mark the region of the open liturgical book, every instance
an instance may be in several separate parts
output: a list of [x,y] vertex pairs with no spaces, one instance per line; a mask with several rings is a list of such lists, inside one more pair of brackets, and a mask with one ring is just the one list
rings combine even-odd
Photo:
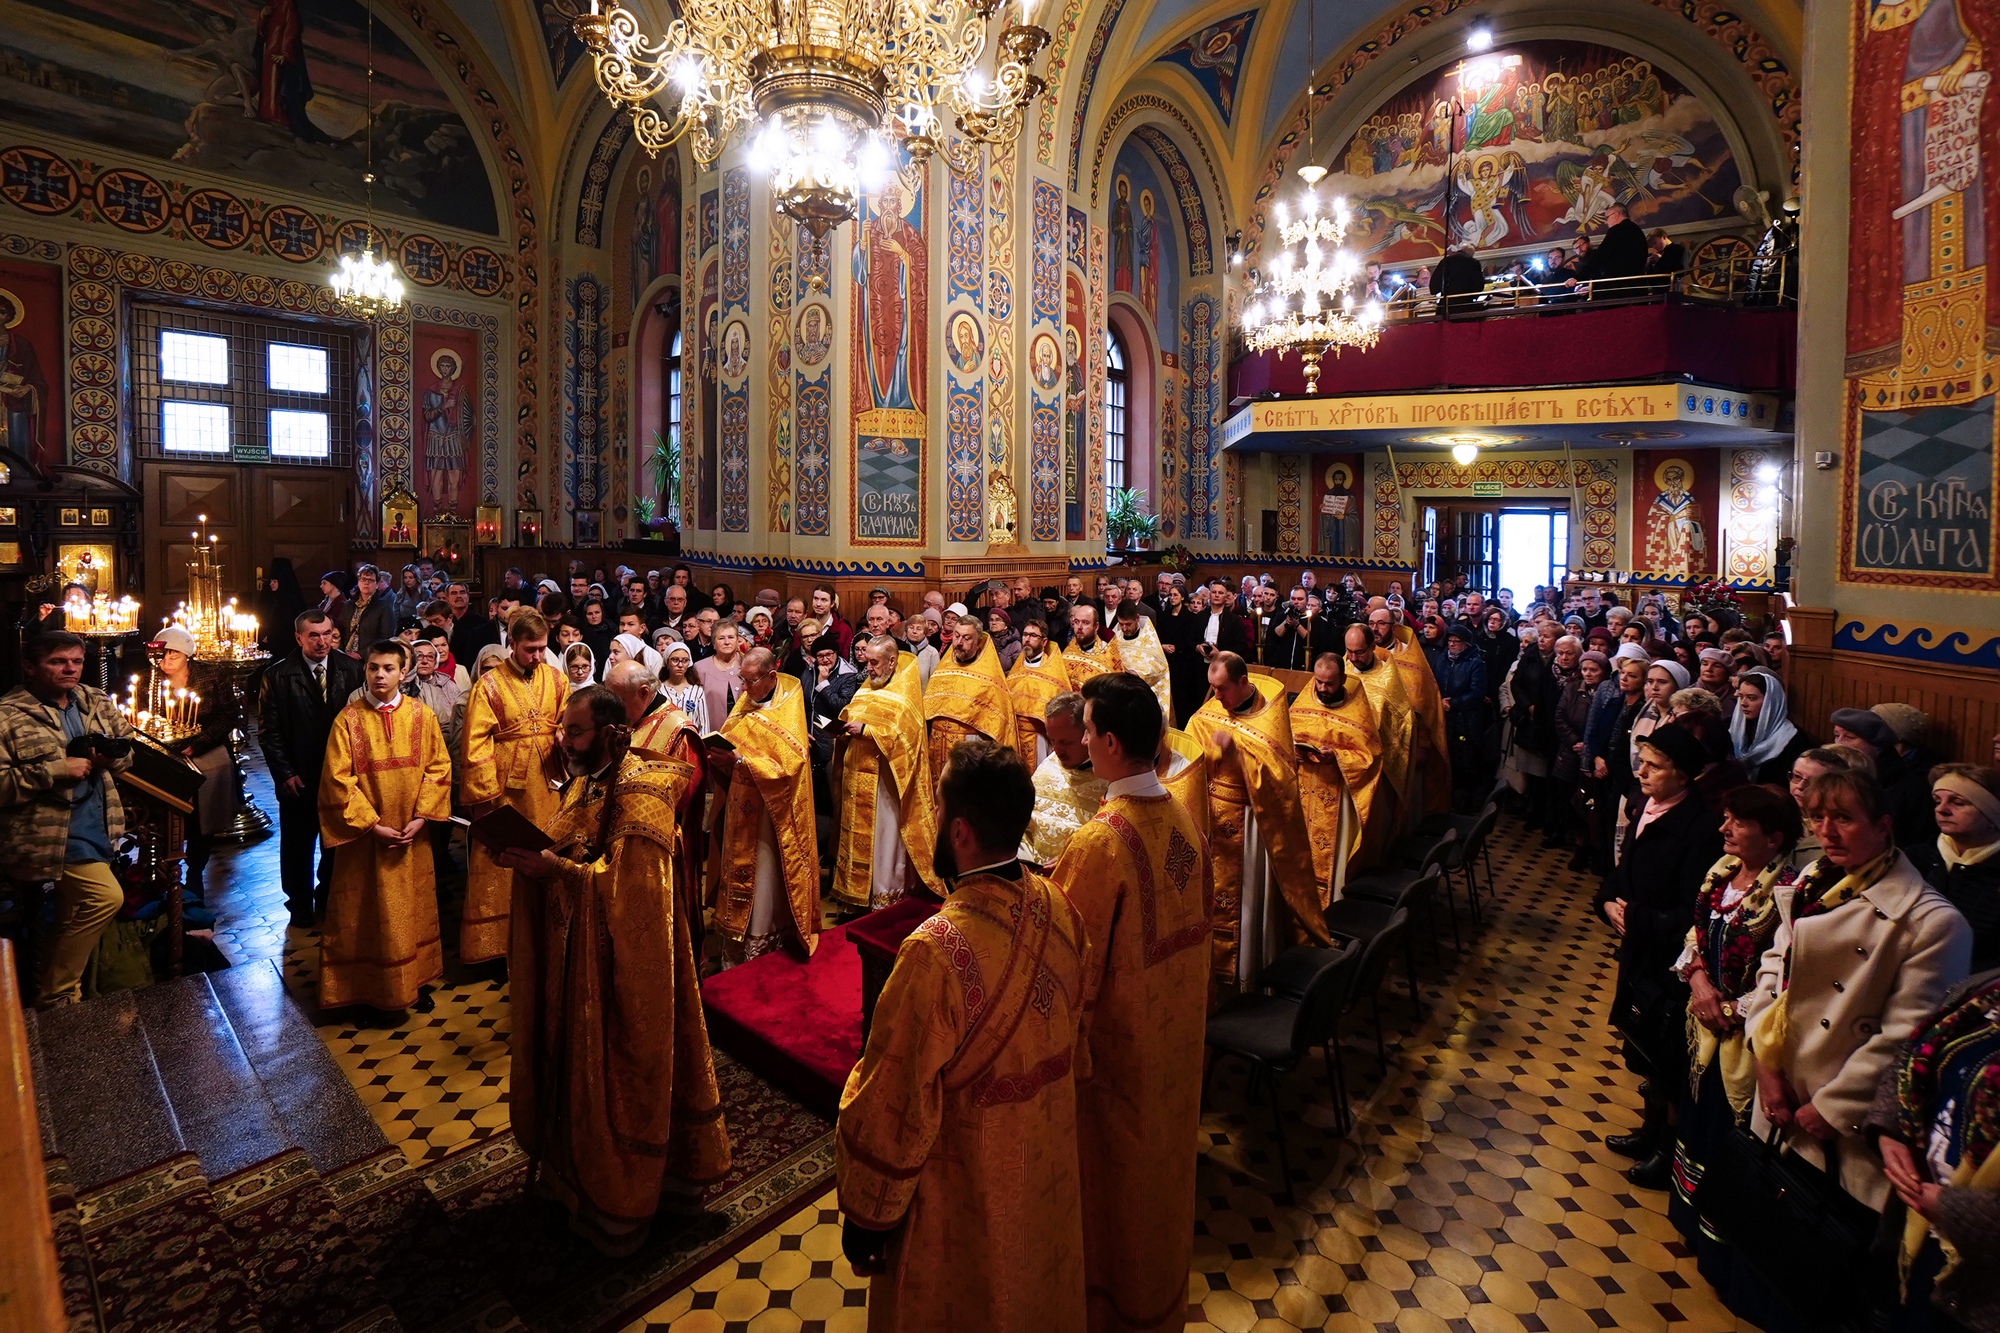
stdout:
[[472,821],[453,814],[449,822],[466,828],[470,836],[496,854],[509,850],[519,850],[532,853],[553,848],[556,841],[513,807],[503,804]]

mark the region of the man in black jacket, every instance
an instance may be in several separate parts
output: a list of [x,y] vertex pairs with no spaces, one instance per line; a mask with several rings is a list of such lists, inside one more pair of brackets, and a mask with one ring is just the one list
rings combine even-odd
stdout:
[[1470,310],[1473,299],[1484,291],[1485,277],[1483,268],[1470,247],[1460,246],[1452,249],[1442,258],[1434,270],[1430,282],[1430,292],[1441,299],[1441,304],[1447,315]]
[[479,649],[488,645],[498,645],[501,641],[500,629],[493,621],[472,607],[469,584],[455,580],[448,587],[445,599],[451,610],[453,621],[451,628],[451,652],[454,659],[470,671],[476,662]]
[[[1609,227],[1601,241],[1592,249],[1579,270],[1579,280],[1586,281],[1633,278],[1645,274],[1649,255],[1647,241],[1643,229],[1630,219],[1624,206],[1615,204],[1607,208],[1605,216]],[[1607,297],[1636,292],[1641,289],[1635,284],[1618,283],[1594,294]]]
[[309,926],[324,909],[330,874],[330,858],[323,848],[315,871],[314,846],[319,834],[318,792],[328,736],[335,717],[362,682],[362,670],[352,657],[332,651],[339,633],[326,613],[313,608],[299,615],[293,624],[300,654],[280,660],[265,671],[259,702],[258,739],[276,789],[280,814],[281,876],[293,925]]
[[373,564],[361,564],[357,570],[354,600],[349,604],[344,631],[343,650],[359,663],[371,644],[397,637],[398,618],[394,597],[383,588],[384,578]]

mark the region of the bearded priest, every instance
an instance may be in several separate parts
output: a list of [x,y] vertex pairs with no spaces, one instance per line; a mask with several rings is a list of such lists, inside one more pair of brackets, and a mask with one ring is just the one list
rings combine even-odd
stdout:
[[1052,698],[1045,708],[1044,729],[1051,752],[1032,773],[1035,791],[1034,812],[1022,843],[1020,855],[1025,862],[1044,869],[1054,866],[1071,836],[1098,814],[1108,784],[1094,772],[1085,738],[1083,695],[1067,691]]
[[709,741],[709,757],[713,772],[728,788],[724,804],[713,922],[731,943],[725,951],[732,962],[748,961],[788,941],[808,958],[816,947],[819,929],[818,856],[804,692],[797,678],[779,673],[771,650],[758,646],[743,655],[740,668],[741,693],[717,737]]
[[1323,907],[1339,894],[1367,819],[1381,771],[1382,744],[1374,710],[1360,681],[1347,682],[1343,657],[1327,651],[1314,660],[1312,686],[1301,691],[1290,707],[1290,721],[1300,761],[1300,796],[1312,845],[1315,874]]
[[1087,946],[1082,920],[1063,894],[1015,858],[1034,801],[1029,776],[1013,748],[975,737],[954,747],[942,778],[938,870],[951,887],[945,905],[905,940],[875,1009],[868,1042],[842,1096],[835,1145],[844,1252],[856,1273],[870,1278],[867,1324],[874,1333],[1085,1333],[1084,1254],[1074,1075]]
[[953,745],[977,735],[1013,749],[1016,737],[1013,698],[993,644],[978,616],[967,614],[953,623],[951,642],[924,688],[923,715],[926,723],[932,780],[938,782]]
[[1023,651],[1006,676],[1015,712],[1015,745],[1029,771],[1036,771],[1050,750],[1045,728],[1045,711],[1051,699],[1073,689],[1065,657],[1050,644],[1047,628],[1041,620],[1026,619],[1019,630]]
[[1217,995],[1253,990],[1264,966],[1293,941],[1293,926],[1320,945],[1331,945],[1314,885],[1311,846],[1298,796],[1298,762],[1280,681],[1270,676],[1252,677],[1242,656],[1220,650],[1210,657],[1208,675],[1212,696],[1190,721],[1188,732],[1203,744],[1210,765],[1211,843],[1215,884],[1214,981]]
[[558,845],[540,852],[508,851],[497,859],[516,876],[518,916],[509,958],[513,1012],[510,1114],[514,1135],[531,1160],[531,1172],[570,1210],[573,1228],[606,1255],[626,1257],[642,1246],[657,1212],[698,1213],[702,1188],[728,1171],[731,1155],[703,1013],[690,932],[673,885],[678,812],[696,770],[683,759],[644,757],[627,749],[626,707],[610,689],[588,685],[572,694],[561,715],[561,752],[571,776],[550,832]]
[[1051,878],[1081,915],[1091,945],[1084,972],[1084,1014],[1077,1059],[1077,1140],[1082,1188],[1086,1298],[1092,1330],[1154,1330],[1178,1327],[1185,1312],[1194,1230],[1196,1171],[1210,951],[1213,884],[1204,834],[1154,772],[1166,718],[1150,685],[1134,673],[1102,673],[1084,684],[1085,734],[1093,768],[1108,784],[1103,808],[1069,840]]
[[1100,632],[1098,613],[1095,607],[1087,604],[1073,607],[1071,613],[1071,640],[1063,654],[1071,681],[1078,686],[1084,681],[1101,672],[1121,669],[1117,649]]
[[849,907],[879,909],[902,899],[912,873],[935,895],[943,896],[933,870],[936,830],[926,734],[922,713],[895,682],[901,656],[897,642],[886,635],[867,640],[862,650],[865,679],[840,716],[841,732],[832,764],[839,815],[839,830],[832,886],[833,897]]

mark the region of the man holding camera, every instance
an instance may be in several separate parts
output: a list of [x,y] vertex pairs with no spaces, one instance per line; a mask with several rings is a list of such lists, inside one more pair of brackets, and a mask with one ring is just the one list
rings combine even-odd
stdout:
[[23,647],[23,683],[0,700],[0,836],[14,859],[9,874],[29,883],[56,882],[55,930],[41,947],[35,996],[40,1007],[72,1003],[81,997],[81,977],[102,932],[123,904],[124,892],[112,868],[113,842],[124,833],[124,814],[116,786],[104,776],[130,768],[130,728],[106,694],[80,683],[85,653],[82,639],[58,630],[32,636]]

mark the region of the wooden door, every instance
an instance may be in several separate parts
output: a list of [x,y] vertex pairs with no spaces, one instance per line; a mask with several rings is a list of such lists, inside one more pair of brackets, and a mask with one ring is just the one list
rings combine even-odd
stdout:
[[186,574],[204,514],[217,559],[224,567],[224,592],[250,604],[257,569],[268,568],[274,556],[290,557],[308,600],[316,600],[318,579],[326,570],[348,566],[351,534],[346,472],[332,468],[189,463],[176,460],[143,462],[140,486],[145,497],[145,615],[150,626],[158,624],[186,594]]

